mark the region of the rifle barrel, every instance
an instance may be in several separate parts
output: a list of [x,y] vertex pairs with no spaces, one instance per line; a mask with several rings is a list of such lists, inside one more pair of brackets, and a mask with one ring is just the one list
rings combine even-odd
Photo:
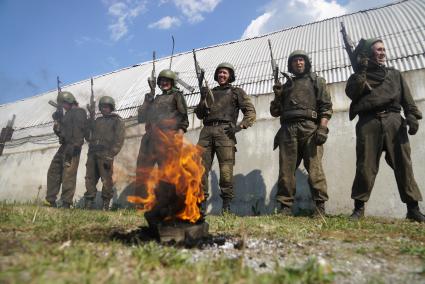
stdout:
[[170,64],[169,68],[171,71],[172,63],[172,62],[174,54],[175,43],[174,36],[172,36],[172,51],[170,59]]

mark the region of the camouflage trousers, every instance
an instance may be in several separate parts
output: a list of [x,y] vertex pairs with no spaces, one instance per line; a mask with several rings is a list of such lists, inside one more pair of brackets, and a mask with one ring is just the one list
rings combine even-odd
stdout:
[[373,114],[360,116],[359,120],[356,126],[356,154],[357,158],[356,165],[356,173],[352,188],[352,193],[351,197],[356,200],[368,201],[378,172],[380,159],[383,151],[385,151],[385,159],[389,166],[393,169],[399,192],[402,202],[406,203],[417,201],[421,201],[422,197],[414,177],[411,159],[411,151],[407,131],[406,122],[399,113],[391,112],[380,115]]
[[296,191],[296,181],[295,172],[303,159],[304,166],[308,173],[308,181],[313,200],[318,201],[328,201],[326,178],[322,166],[323,146],[317,146],[315,142],[314,136],[317,126],[315,122],[307,120],[288,122],[283,123],[275,138],[275,146],[279,146],[279,166],[278,189],[276,197],[277,201],[290,208],[293,204]]
[[228,201],[232,200],[234,196],[233,183],[233,169],[235,161],[235,156],[236,148],[235,146],[236,142],[234,137],[230,137],[224,133],[224,129],[228,124],[221,124],[223,125],[211,126],[205,126],[201,131],[198,143],[205,150],[202,156],[203,164],[205,169],[205,173],[202,180],[202,185],[206,201],[209,195],[208,183],[209,185],[208,176],[212,166],[214,155],[217,155],[220,173],[219,184],[221,191],[221,198]]
[[102,200],[108,200],[112,199],[113,195],[113,160],[107,160],[100,155],[98,155],[95,153],[89,153],[87,157],[86,170],[85,183],[86,187],[86,191],[84,197],[89,200],[93,200],[96,196],[97,190],[96,186],[100,178],[103,184],[102,189]]
[[75,194],[77,173],[78,169],[81,148],[77,148],[73,149],[71,155],[65,155],[67,145],[62,144],[53,158],[47,173],[47,187],[46,200],[51,203],[56,202],[57,196],[59,193],[62,184],[61,199],[63,203],[72,204],[74,195]]

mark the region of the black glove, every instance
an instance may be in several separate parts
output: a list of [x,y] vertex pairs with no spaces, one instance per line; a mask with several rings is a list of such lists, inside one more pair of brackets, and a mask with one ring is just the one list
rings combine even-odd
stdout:
[[366,72],[369,64],[369,59],[366,54],[359,54],[358,59],[357,57],[358,70],[360,73],[365,72]]
[[52,115],[53,120],[57,121],[61,119],[60,118],[62,117],[62,115],[59,111],[55,111]]
[[200,92],[201,100],[205,100],[207,96],[208,90],[209,89],[205,87],[201,87]]
[[72,159],[74,150],[74,147],[71,145],[67,145],[64,152],[64,161],[66,166],[70,166],[71,164]]
[[279,82],[277,82],[273,87],[273,92],[274,92],[276,96],[278,96],[282,95],[283,87],[281,83]]
[[243,129],[240,125],[235,126],[232,124],[227,126],[224,129],[225,134],[229,136],[234,136],[235,134]]
[[81,147],[79,146],[68,145],[65,150],[64,157],[65,155],[65,161],[71,161],[73,157],[80,155],[81,151]]
[[150,94],[152,93],[147,93],[145,96],[145,101],[149,102],[153,102],[154,100],[154,95]]
[[407,125],[409,126],[408,134],[409,133],[411,135],[415,135],[417,132],[419,128],[419,125],[418,120],[414,115],[410,114],[406,116]]
[[315,134],[315,141],[317,146],[323,145],[326,141],[328,136],[329,130],[326,126],[319,126],[316,131]]
[[108,156],[104,158],[104,161],[103,166],[105,170],[109,170],[112,169],[113,159],[113,157]]

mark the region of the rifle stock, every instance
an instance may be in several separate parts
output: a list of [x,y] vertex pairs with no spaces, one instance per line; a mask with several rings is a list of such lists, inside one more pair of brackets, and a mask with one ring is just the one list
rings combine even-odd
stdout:
[[178,72],[175,72],[176,76],[176,82],[192,93],[196,90],[195,89],[187,83],[180,78],[178,76]]

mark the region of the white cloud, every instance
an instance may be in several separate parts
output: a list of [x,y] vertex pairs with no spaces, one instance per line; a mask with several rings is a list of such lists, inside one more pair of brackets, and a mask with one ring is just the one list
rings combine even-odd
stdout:
[[262,33],[262,31],[267,24],[270,19],[275,13],[275,11],[271,11],[273,12],[267,12],[256,18],[257,19],[252,20],[248,27],[245,30],[241,38],[245,38],[254,37]]
[[252,21],[246,28],[243,33],[242,38],[258,36],[263,34],[281,29],[308,23],[342,15],[345,14],[374,7],[393,2],[393,0],[377,0],[373,1],[355,0],[350,0],[344,5],[340,4],[335,0],[271,0],[262,8],[263,13]]
[[173,27],[177,27],[181,25],[181,21],[177,17],[173,17],[167,16],[162,18],[156,22],[149,24],[149,28],[165,29],[169,29]]
[[146,10],[146,0],[124,0],[120,1],[110,0],[105,0],[104,2],[108,7],[108,15],[112,17],[113,23],[108,26],[108,28],[111,32],[110,36],[113,41],[117,41],[119,40],[128,33],[128,27],[132,20],[138,16]]
[[[176,6],[183,14],[183,15],[187,17],[190,23],[196,23],[204,20],[203,14],[213,12],[217,6],[222,0],[171,0]],[[162,4],[169,1],[164,0],[160,0]]]

